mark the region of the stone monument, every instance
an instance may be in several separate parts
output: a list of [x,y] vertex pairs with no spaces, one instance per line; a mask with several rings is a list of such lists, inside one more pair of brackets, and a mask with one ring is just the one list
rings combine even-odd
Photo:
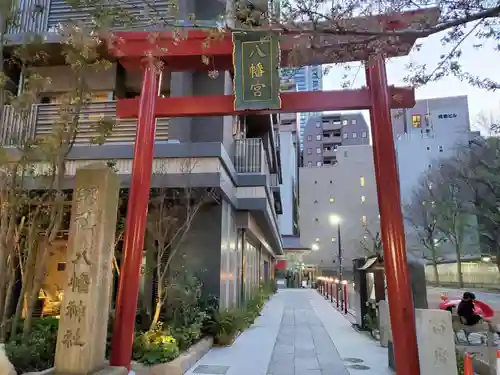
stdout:
[[420,371],[420,375],[457,375],[458,373],[456,358],[454,335],[452,325],[451,312],[437,309],[416,309],[415,312]]
[[390,321],[389,310],[389,306],[387,300],[382,300],[378,302],[378,317],[379,323],[380,339],[380,343],[382,347],[388,347],[389,341],[392,341],[392,335]]
[[106,342],[112,280],[112,259],[113,255],[120,183],[119,177],[109,168],[101,164],[93,164],[77,170],[72,205],[70,229],[67,253],[67,282],[65,286],[57,342],[54,373],[84,375],[103,369],[105,363]]

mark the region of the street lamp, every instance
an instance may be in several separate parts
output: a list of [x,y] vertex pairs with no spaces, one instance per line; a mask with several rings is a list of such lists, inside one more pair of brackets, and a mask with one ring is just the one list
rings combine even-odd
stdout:
[[329,221],[332,226],[337,226],[337,234],[338,242],[337,240],[338,254],[338,264],[339,269],[338,276],[341,281],[343,278],[342,257],[341,236],[340,224],[341,220],[339,216],[334,214],[333,214],[329,216]]
[[319,245],[317,243],[313,243],[311,246],[311,248],[314,252],[315,251],[319,250]]

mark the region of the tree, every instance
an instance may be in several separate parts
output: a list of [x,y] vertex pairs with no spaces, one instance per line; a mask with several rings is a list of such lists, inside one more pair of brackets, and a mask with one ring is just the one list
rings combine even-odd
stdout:
[[500,248],[498,244],[500,243],[500,214],[498,202],[500,201],[500,140],[496,137],[490,137],[484,140],[480,139],[473,142],[466,148],[462,148],[462,153],[463,167],[460,172],[460,177],[464,183],[468,185],[472,192],[473,196],[473,204],[470,208],[470,213],[477,217],[481,244],[484,252],[495,255],[497,266],[500,272]]
[[151,329],[155,327],[159,321],[160,315],[168,296],[168,283],[170,279],[170,267],[174,258],[183,244],[183,241],[188,233],[197,214],[205,204],[216,204],[220,201],[213,188],[202,189],[193,187],[190,179],[192,170],[196,166],[196,162],[187,158],[182,164],[180,172],[187,181],[185,186],[178,188],[171,188],[165,187],[152,189],[148,217],[147,230],[152,242],[155,258],[154,270],[156,278],[156,301],[153,316],[151,320]]
[[383,251],[380,230],[375,231],[371,229],[366,225],[364,227],[364,233],[363,238],[360,242],[361,249],[364,251],[367,256],[383,256]]
[[[61,40],[61,55],[73,74],[67,78],[74,81],[74,89],[60,96],[59,109],[50,131],[43,136],[33,136],[26,124],[30,124],[33,106],[40,99],[40,95],[50,87],[50,79],[41,76],[35,68],[47,62],[47,57],[40,45],[41,38],[36,35],[27,36],[24,43],[10,50],[9,54],[5,55],[6,31],[9,27],[18,26],[18,11],[11,2],[3,2],[0,11],[0,113],[1,128],[8,131],[3,133],[2,145],[7,147],[0,148],[0,319],[0,341],[4,341],[10,325],[11,336],[15,336],[17,324],[24,306],[26,307],[23,331],[25,336],[30,332],[33,314],[37,303],[41,286],[45,277],[49,252],[54,242],[68,226],[69,198],[71,193],[63,189],[63,182],[66,175],[66,161],[80,129],[81,114],[91,104],[91,89],[88,84],[88,73],[109,68],[110,62],[100,56],[102,41],[88,29],[75,24],[61,26],[59,33]],[[90,126],[95,130],[95,143],[102,143],[112,130],[114,122],[106,117],[91,122]],[[14,312],[11,308],[12,293],[19,272],[21,276],[21,295],[15,303]],[[16,90],[18,82],[12,74],[13,69],[20,72],[20,90]],[[33,181],[37,189],[33,190]]]
[[406,221],[409,222],[416,231],[416,235],[419,243],[423,245],[430,253],[435,281],[439,285],[439,279],[438,264],[439,256],[438,247],[443,240],[442,235],[440,234],[436,225],[437,221],[437,210],[436,203],[432,194],[432,182],[428,180],[427,176],[424,176],[418,188],[414,193],[410,204],[405,206],[404,211]]

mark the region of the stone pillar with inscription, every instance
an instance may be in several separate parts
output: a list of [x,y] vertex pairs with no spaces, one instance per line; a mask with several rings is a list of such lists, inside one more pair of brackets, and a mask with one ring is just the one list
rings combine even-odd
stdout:
[[101,369],[104,365],[112,280],[112,267],[120,182],[118,175],[103,164],[93,164],[77,170],[72,205],[70,229],[67,251],[67,281],[65,285],[57,342],[54,372],[62,374],[88,374]]
[[415,312],[417,337],[419,357],[420,371],[420,375],[458,375],[456,357],[454,335],[452,325],[451,313],[447,311],[436,309],[416,309]]

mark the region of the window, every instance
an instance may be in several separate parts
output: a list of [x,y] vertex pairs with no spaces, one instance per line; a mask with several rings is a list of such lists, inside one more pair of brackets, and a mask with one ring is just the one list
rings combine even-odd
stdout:
[[356,125],[357,124],[357,120],[355,119],[353,119],[351,123],[353,124],[351,125]]
[[307,138],[308,141],[311,141],[312,140],[312,136],[310,135],[308,135]]
[[329,200],[330,204],[333,204],[335,201],[334,197],[330,197]]
[[321,154],[321,149],[322,148],[318,147],[316,149],[316,154]]
[[314,204],[317,204],[318,202],[318,200],[314,200]]
[[439,146],[439,152],[443,152],[443,146]]
[[58,263],[57,266],[57,271],[64,271],[66,268],[66,263],[62,262],[60,263]]
[[316,123],[316,127],[319,128],[320,128],[321,124],[321,122],[317,121]]
[[432,147],[428,146],[426,147],[427,151],[430,151],[432,149],[430,148]]
[[346,132],[343,133],[343,138],[346,139],[348,138],[348,133]]
[[348,120],[343,120],[342,123],[343,126],[346,126],[348,124]]
[[360,186],[364,187],[365,185],[365,179],[364,177],[360,177]]
[[419,115],[412,115],[412,127],[415,128],[421,128],[421,116]]
[[320,242],[320,238],[316,238],[315,241],[316,243]]
[[336,242],[336,238],[334,237],[332,237],[331,242]]
[[319,141],[321,140],[321,135],[319,134],[317,135],[316,136],[316,140]]
[[310,148],[307,149],[307,154],[312,154],[312,149]]
[[331,184],[334,182],[331,180],[328,182]]
[[362,138],[367,138],[367,133],[368,132],[364,131],[362,133]]
[[355,132],[352,133],[352,138],[355,138],[353,139],[357,138],[357,135],[359,135]]
[[315,218],[315,222],[319,222],[319,219],[317,218]]
[[316,166],[321,167],[322,166],[322,162],[320,161],[319,160],[316,164]]
[[312,162],[308,162],[307,166],[310,167],[312,167]]
[[432,167],[432,165],[430,164],[428,164],[428,169],[431,169]]
[[366,226],[367,220],[366,216],[364,214],[362,217],[362,225],[365,226]]
[[361,201],[363,204],[366,200],[366,199],[364,195],[362,196],[361,197]]
[[344,157],[348,157],[348,151],[344,151]]

